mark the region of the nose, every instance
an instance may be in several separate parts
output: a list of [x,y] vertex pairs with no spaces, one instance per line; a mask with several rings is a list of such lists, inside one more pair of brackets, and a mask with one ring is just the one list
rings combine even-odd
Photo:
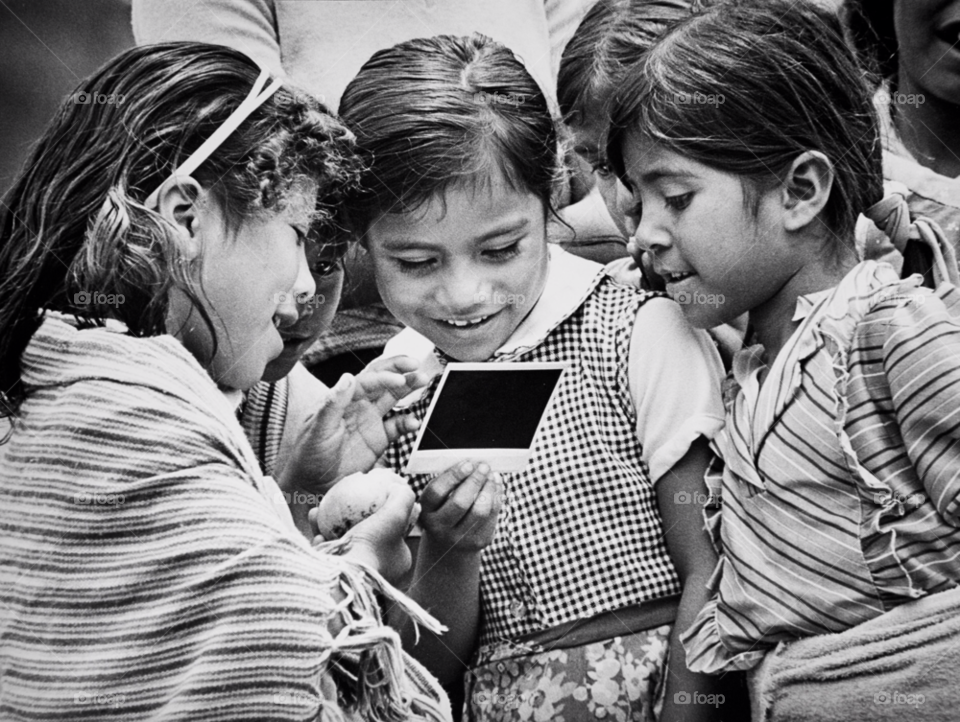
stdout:
[[283,294],[282,302],[277,310],[277,315],[281,317],[283,326],[288,327],[294,324],[299,320],[307,317],[313,313],[315,305],[313,302],[316,291],[316,283],[310,270],[304,249],[301,249],[297,275],[290,293]]
[[438,291],[437,300],[449,313],[457,315],[468,315],[473,311],[489,306],[493,300],[493,285],[489,280],[484,270],[471,261],[461,261],[452,263],[444,275]]
[[634,236],[641,250],[653,252],[655,254],[668,248],[672,243],[671,235],[659,220],[659,215],[656,210],[645,206],[638,220]]

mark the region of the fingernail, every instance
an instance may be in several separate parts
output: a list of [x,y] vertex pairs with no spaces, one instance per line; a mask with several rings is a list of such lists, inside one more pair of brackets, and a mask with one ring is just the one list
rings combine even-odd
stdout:
[[462,474],[468,474],[472,473],[475,468],[473,462],[464,462],[460,468]]
[[490,471],[489,465],[485,463],[480,463],[478,467],[478,471],[483,475],[487,475]]

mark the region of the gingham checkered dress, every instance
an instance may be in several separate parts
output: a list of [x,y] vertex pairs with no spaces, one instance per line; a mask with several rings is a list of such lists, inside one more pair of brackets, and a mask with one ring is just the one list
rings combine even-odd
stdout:
[[[480,579],[482,606],[479,645],[495,644],[552,626],[680,592],[680,583],[666,549],[654,488],[641,457],[642,449],[636,433],[636,415],[628,387],[627,364],[634,322],[641,305],[654,296],[618,284],[600,273],[585,301],[547,335],[541,344],[492,361],[567,361],[570,365],[536,441],[532,459],[523,472],[503,475],[507,493],[493,542],[483,553]],[[411,452],[415,433],[396,441],[385,456],[389,466],[400,472]],[[437,377],[419,400],[404,409],[422,419],[438,382]],[[411,487],[420,494],[432,476],[410,476]]]

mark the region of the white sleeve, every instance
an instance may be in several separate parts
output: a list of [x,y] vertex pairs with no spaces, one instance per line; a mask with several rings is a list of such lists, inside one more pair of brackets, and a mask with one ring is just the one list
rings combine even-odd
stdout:
[[701,435],[709,441],[724,425],[724,413],[719,386],[724,375],[719,355],[707,332],[690,327],[676,302],[663,298],[655,298],[646,302],[638,312],[631,342],[628,363],[628,376],[631,395],[637,415],[636,434],[642,445],[642,457],[650,470],[651,480],[655,483],[685,455],[694,441]]
[[263,65],[276,75],[283,75],[274,4],[274,0],[133,0],[131,10],[133,33],[138,45],[170,41],[195,41],[225,45],[243,52]]

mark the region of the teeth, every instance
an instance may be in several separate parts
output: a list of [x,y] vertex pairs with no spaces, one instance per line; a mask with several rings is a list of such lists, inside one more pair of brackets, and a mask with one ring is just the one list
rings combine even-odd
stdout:
[[275,328],[279,329],[281,325],[282,321],[279,317],[274,317],[273,321]]
[[667,275],[667,279],[673,282],[677,282],[683,279],[692,275],[692,273],[671,273]]
[[463,320],[451,319],[443,319],[443,322],[458,327],[465,327],[475,325],[489,318],[489,316],[485,316],[472,319]]

